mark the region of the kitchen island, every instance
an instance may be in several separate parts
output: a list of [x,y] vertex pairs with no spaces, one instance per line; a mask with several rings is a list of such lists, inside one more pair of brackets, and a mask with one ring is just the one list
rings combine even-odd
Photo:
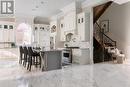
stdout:
[[45,51],[41,51],[41,56],[43,60],[43,64],[42,62],[43,66],[42,70],[49,71],[50,70],[61,69],[62,67],[62,50],[49,50]]

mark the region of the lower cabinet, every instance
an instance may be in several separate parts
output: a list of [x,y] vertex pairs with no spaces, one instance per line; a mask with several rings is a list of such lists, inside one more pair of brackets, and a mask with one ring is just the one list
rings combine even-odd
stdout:
[[63,68],[62,67],[62,51],[45,51],[41,53],[43,59],[45,64],[43,65],[46,65],[42,68],[45,68],[46,71],[55,70]]
[[90,64],[90,50],[88,49],[74,49],[73,52],[73,58],[72,56],[73,60],[73,63],[78,64],[85,65],[86,64]]

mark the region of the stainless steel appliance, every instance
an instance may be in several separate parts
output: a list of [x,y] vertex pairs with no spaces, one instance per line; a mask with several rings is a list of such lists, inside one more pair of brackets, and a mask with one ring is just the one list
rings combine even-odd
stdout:
[[62,65],[66,65],[71,64],[71,51],[66,49],[65,48],[62,52]]

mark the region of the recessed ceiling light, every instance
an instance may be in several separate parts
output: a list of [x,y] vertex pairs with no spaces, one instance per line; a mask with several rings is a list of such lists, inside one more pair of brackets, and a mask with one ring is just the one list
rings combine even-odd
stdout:
[[41,1],[41,4],[44,4],[44,1]]
[[39,8],[37,5],[36,8]]
[[32,9],[32,11],[36,11],[36,9]]

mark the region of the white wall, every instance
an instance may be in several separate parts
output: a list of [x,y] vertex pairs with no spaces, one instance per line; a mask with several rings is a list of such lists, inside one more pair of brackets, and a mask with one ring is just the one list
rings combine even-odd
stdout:
[[120,5],[113,3],[109,9],[107,9],[107,10],[102,16],[100,19],[101,20],[108,20],[109,18],[110,22],[110,32],[108,34],[112,39],[117,41],[117,48],[121,50],[126,54],[126,58],[130,58],[130,1],[129,3],[125,3],[127,4]]

